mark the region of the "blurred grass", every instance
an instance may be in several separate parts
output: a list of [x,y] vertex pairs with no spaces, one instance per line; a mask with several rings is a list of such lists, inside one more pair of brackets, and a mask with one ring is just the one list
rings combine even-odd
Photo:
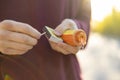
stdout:
[[100,22],[97,22],[97,25],[95,25],[95,29],[94,27],[93,32],[98,32],[99,33],[107,36],[120,38],[120,12],[116,10],[113,8],[112,13],[104,18],[104,20]]

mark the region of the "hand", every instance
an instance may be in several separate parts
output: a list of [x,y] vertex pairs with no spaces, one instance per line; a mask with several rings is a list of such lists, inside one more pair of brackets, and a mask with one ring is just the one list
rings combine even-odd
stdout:
[[41,33],[40,33],[35,29],[30,26],[30,25],[23,23],[10,20],[5,20],[1,22],[0,25],[0,52],[4,53],[2,54],[13,55],[20,55],[25,53],[29,50],[33,48],[33,46],[37,44],[37,39],[39,39],[41,35]]
[[79,50],[81,48],[77,47],[74,47],[62,42],[59,42],[57,43],[53,41],[49,40],[49,42],[51,46],[52,49],[65,55],[72,54],[76,54]]
[[55,32],[54,33],[58,36],[62,35],[65,30],[70,29],[77,30],[78,28],[76,24],[73,20],[69,19],[66,19],[62,21],[62,23],[55,28]]
[[[68,54],[76,54],[79,50],[81,48],[77,47],[71,46],[61,41],[59,42],[58,43],[53,41],[49,40],[49,42],[53,50],[60,52],[63,54],[67,55]],[[70,29],[76,29],[74,30],[78,29],[76,24],[73,20],[69,19],[67,19],[63,20],[63,22],[59,25],[57,26],[54,33],[58,36],[62,35],[65,30]]]

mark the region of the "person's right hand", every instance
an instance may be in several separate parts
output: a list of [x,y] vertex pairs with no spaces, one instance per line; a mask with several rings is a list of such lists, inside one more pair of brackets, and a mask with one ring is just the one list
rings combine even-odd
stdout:
[[0,23],[0,51],[2,54],[11,55],[20,55],[25,53],[29,50],[33,48],[33,46],[37,44],[37,38],[38,40],[41,36],[41,33],[39,32],[31,26],[25,23],[18,22],[10,20],[5,20],[1,22]]

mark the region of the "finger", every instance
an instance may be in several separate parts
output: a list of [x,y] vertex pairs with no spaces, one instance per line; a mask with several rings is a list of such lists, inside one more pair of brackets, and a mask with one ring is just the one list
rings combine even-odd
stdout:
[[11,55],[21,55],[27,52],[27,51],[15,50],[16,49],[5,48],[7,49],[3,49],[1,50],[2,54]]
[[70,53],[66,50],[60,47],[59,47],[57,43],[52,41],[49,41],[52,48],[54,50],[63,54],[67,54],[66,55]]
[[0,39],[7,40],[15,41],[16,42],[30,45],[36,45],[37,43],[37,39],[31,37],[25,34],[14,32],[6,31],[2,31],[1,29],[0,33],[0,37],[1,35]]
[[66,50],[58,46],[55,47],[52,47],[52,49],[56,51],[66,55],[71,53]]
[[66,25],[65,26],[69,27],[69,29],[73,29],[77,30],[78,28],[76,23],[71,19],[67,19],[63,20],[62,24]]
[[11,41],[0,41],[0,47],[9,48],[19,50],[23,50],[24,51],[29,50],[33,48],[33,46],[23,44]]
[[39,39],[41,35],[40,34],[42,33],[39,32],[31,26],[25,23],[18,22],[10,20],[3,20],[5,21],[1,22],[2,26],[2,28],[10,31],[23,33],[33,37],[37,39]]
[[58,50],[57,51],[65,55],[67,55],[71,53],[66,50],[62,48],[58,47]]
[[62,24],[61,24],[55,28],[54,33],[59,36],[63,34],[63,33],[66,29],[70,29],[69,28]]
[[69,45],[65,43],[58,43],[58,47],[59,46],[64,49],[68,51],[69,52],[74,54],[78,52],[79,48],[80,47],[74,47]]
[[66,20],[63,20],[61,24],[57,26],[54,33],[59,36],[62,35],[63,32],[68,29],[72,29],[77,30],[78,29],[76,24],[73,20],[69,19],[64,19]]

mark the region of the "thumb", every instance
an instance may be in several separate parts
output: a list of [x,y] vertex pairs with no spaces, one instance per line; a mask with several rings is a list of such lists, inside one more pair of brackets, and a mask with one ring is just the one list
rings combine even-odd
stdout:
[[57,36],[61,36],[63,34],[61,33],[56,30],[54,30],[54,34]]
[[64,32],[66,30],[70,28],[66,26],[67,25],[61,24],[59,25],[55,28],[54,32],[57,36],[61,36]]

